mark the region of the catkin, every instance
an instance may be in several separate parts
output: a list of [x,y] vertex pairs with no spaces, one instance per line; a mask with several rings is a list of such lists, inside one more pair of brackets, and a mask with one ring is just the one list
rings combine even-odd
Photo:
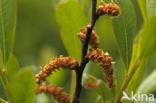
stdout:
[[[99,38],[96,34],[95,29],[95,27],[92,31],[89,43],[93,48],[98,48],[99,44]],[[83,44],[83,42],[84,42],[86,38],[87,28],[88,27],[83,27],[85,28],[80,29],[80,34],[79,32],[78,36]]]
[[59,103],[70,103],[70,100],[67,94],[61,91],[64,89],[58,87],[54,85],[49,85],[46,83],[41,85],[39,84],[37,84],[36,92],[37,94],[41,93],[45,93],[50,95],[54,97]]
[[114,86],[113,82],[115,79],[113,76],[113,74],[114,70],[112,65],[113,63],[112,62],[112,58],[108,56],[110,55],[108,53],[104,53],[102,50],[98,49],[94,50],[96,49],[91,48],[89,51],[89,52],[86,57],[90,59],[90,60],[94,62],[99,62],[97,63],[101,65],[104,70],[104,77],[109,88],[112,88]]
[[104,14],[111,16],[119,16],[120,14],[120,7],[114,3],[112,2],[108,3],[110,4],[105,4],[103,1],[100,6],[99,6],[97,10],[97,14],[102,15],[106,15]]
[[45,78],[51,74],[51,72],[55,71],[56,69],[63,68],[69,69],[73,70],[77,68],[75,67],[78,67],[78,63],[76,59],[69,57],[65,57],[62,56],[54,58],[52,60],[43,67],[42,67],[41,71],[37,74],[36,75],[36,82],[39,83],[40,83],[41,80],[45,80]]

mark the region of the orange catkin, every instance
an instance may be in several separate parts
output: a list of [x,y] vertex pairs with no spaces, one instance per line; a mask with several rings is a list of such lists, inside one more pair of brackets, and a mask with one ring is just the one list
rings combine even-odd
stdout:
[[[95,29],[93,29],[91,35],[89,44],[94,48],[97,48],[99,45],[99,38],[96,34]],[[79,32],[78,36],[80,39],[82,43],[84,42],[86,38],[87,28],[88,27],[83,27],[85,28],[80,29],[80,34]]]
[[77,68],[75,67],[78,67],[78,63],[76,59],[69,57],[65,57],[61,56],[59,57],[53,58],[52,60],[43,67],[42,67],[41,71],[37,74],[36,75],[36,82],[39,83],[40,83],[41,80],[45,80],[45,78],[51,74],[51,72],[55,71],[57,69],[62,68],[60,67],[73,70]]
[[49,85],[46,83],[41,85],[39,84],[37,84],[36,92],[37,94],[41,93],[45,93],[50,95],[54,97],[59,103],[70,103],[70,100],[67,94],[61,91],[64,89],[58,87],[54,85]]
[[110,4],[105,4],[103,1],[100,6],[99,6],[97,10],[97,14],[101,15],[105,15],[106,14],[112,16],[119,16],[120,14],[120,7],[114,3],[112,2],[108,3]]
[[106,80],[106,82],[109,88],[112,88],[114,86],[113,82],[115,79],[113,76],[114,68],[113,70],[112,62],[112,58],[108,56],[110,55],[108,53],[104,53],[102,50],[98,49],[94,50],[96,49],[91,48],[89,51],[89,52],[86,57],[90,59],[90,60],[94,62],[99,62],[97,63],[101,65],[104,70],[104,76]]

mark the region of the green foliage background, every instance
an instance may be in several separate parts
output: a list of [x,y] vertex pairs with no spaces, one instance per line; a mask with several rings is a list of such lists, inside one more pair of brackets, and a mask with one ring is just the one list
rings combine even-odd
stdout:
[[[56,102],[52,97],[42,94],[35,96],[35,77],[34,75],[40,71],[40,66],[44,66],[51,58],[61,55],[74,57],[80,60],[81,52],[81,43],[77,36],[80,29],[89,23],[91,14],[91,0],[16,0],[0,0],[0,75],[1,79],[0,84],[0,102],[4,103],[9,99],[13,103],[54,103]],[[108,52],[116,63],[114,64],[116,81],[115,82],[116,86],[111,90],[108,89],[104,80],[102,70],[97,64],[89,63],[86,68],[83,75],[83,87],[80,99],[81,103],[101,103],[105,100],[105,103],[111,103],[119,91],[125,76],[125,72],[130,73],[137,59],[139,58],[141,62],[137,70],[125,91],[129,93],[132,91],[140,91],[146,93],[152,93],[156,96],[156,74],[155,70],[156,66],[156,2],[155,0],[113,0],[121,7],[121,15],[116,18],[105,16],[100,17],[96,24],[96,31],[100,39],[100,47],[104,52]],[[64,88],[64,91],[72,95],[74,91],[70,88],[74,88],[74,85],[71,85],[72,79],[74,80],[74,77],[72,71],[62,69],[47,78],[49,83],[55,84]],[[85,83],[89,80],[93,82],[97,79],[103,80],[100,86],[95,89],[85,89]],[[8,80],[4,80],[6,75],[7,75]],[[110,0],[105,0],[105,2],[110,2]],[[5,69],[6,73],[1,72]],[[98,4],[102,1],[98,0]]]

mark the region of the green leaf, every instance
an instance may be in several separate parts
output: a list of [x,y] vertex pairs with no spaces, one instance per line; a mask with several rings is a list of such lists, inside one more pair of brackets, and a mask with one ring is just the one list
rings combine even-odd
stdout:
[[66,1],[64,0],[52,0],[53,7],[56,8],[57,4],[62,1]]
[[142,62],[137,69],[130,81],[127,88],[128,88],[129,93],[131,93],[132,90],[134,93],[135,93],[138,88],[138,87],[142,81],[143,79],[145,68],[143,67],[144,65],[144,61],[142,61]]
[[53,97],[51,98],[52,97],[45,94],[41,93],[42,94],[38,94],[35,99],[34,103],[58,103]]
[[16,0],[0,0],[0,47],[2,51],[4,64],[6,64],[7,61],[12,50],[13,46],[14,36],[15,32],[16,18]]
[[122,62],[121,58],[118,59],[114,62],[118,62],[114,64],[114,72],[115,78],[116,78],[114,82],[115,82],[115,87],[116,91],[115,94],[117,95],[119,92],[124,80],[125,76],[125,67],[123,61]]
[[156,68],[145,80],[141,83],[137,91],[143,93],[151,93],[155,91],[156,91],[156,87],[155,89],[156,85]]
[[146,0],[147,9],[148,13],[149,18],[150,17],[156,14],[156,0]]
[[81,55],[81,43],[77,36],[77,35],[80,31],[80,28],[84,27],[86,25],[86,21],[87,21],[81,7],[79,6],[77,2],[70,0],[66,1],[68,2],[61,2],[57,7],[56,11],[56,15],[57,21],[60,27],[60,33],[64,44],[70,56],[75,57],[80,59]]
[[98,8],[102,1],[103,0],[97,0],[97,3],[96,8]]
[[[87,21],[85,17],[84,13],[82,9],[76,1],[72,0],[68,0],[65,2],[60,2],[57,7],[56,10],[56,18],[58,23],[60,27],[60,31],[61,37],[66,48],[69,55],[78,59],[79,60],[80,60],[81,54],[81,43],[77,36],[77,33],[79,33],[81,28],[85,26]],[[71,94],[70,92],[71,102],[74,95],[75,89],[76,82],[75,84],[76,79],[76,75],[74,71],[72,74],[71,92]]]
[[[40,51],[40,59],[39,57],[40,65],[44,66],[42,65],[44,65],[48,62],[46,61],[49,60],[53,57],[57,55],[58,55],[55,49],[48,46],[44,46]],[[47,80],[53,84],[59,85],[63,83],[65,81],[65,77],[67,72],[65,70],[61,69],[59,70],[48,77],[47,76]],[[40,70],[40,68],[35,66],[33,66],[32,69],[34,70],[37,69],[35,70]]]
[[6,88],[2,86],[4,85],[3,84],[1,84],[5,82],[3,81],[4,77],[2,72],[3,66],[2,53],[0,48],[0,97],[6,99],[7,99],[7,97],[4,89]]
[[136,31],[136,16],[134,7],[131,1],[132,0],[118,0],[119,5],[121,9],[121,15],[118,17],[113,19],[114,34],[115,34],[119,48],[121,56],[127,69],[128,69],[130,63],[132,52],[133,38]]
[[156,51],[156,34],[155,36],[156,32],[156,25],[155,27],[156,23],[156,16],[154,17],[153,17],[148,21],[150,22],[147,22],[144,26],[142,31],[139,36],[140,40],[140,57],[146,57],[150,55]]
[[146,0],[138,0],[138,3],[140,7],[141,11],[143,15],[144,20],[147,21],[148,18],[147,13]]
[[9,103],[1,98],[0,99],[0,103]]
[[58,70],[54,73],[48,77],[47,76],[47,80],[53,84],[62,85],[60,84],[64,83],[65,80],[67,75],[66,76],[67,71],[63,69],[59,69],[61,70]]
[[118,50],[116,41],[115,36],[113,33],[112,28],[113,30],[112,22],[111,18],[108,16],[103,16],[101,17],[97,20],[95,28],[96,28],[96,32],[99,37],[100,43],[99,48],[103,50],[105,51],[103,52],[108,52],[111,56],[111,58],[112,56],[114,61],[115,58],[113,57],[116,57],[117,52],[118,54],[117,48]]
[[[146,68],[143,68],[144,64],[144,61],[142,61],[142,64],[141,62],[137,69],[132,78],[130,82],[129,81],[128,89],[131,93],[131,91],[135,92],[138,86],[141,82],[143,78],[144,70]],[[135,43],[133,45],[133,50],[131,62],[128,72],[129,73],[132,71],[135,64],[139,56],[140,47],[139,46],[139,42],[138,37],[135,41]]]
[[103,103],[103,101],[102,96],[97,96],[95,103]]
[[[83,9],[85,13],[86,17],[90,18],[91,6],[91,2],[93,1],[89,0],[80,0],[81,4],[81,6]],[[88,20],[88,22],[89,22],[89,21]]]
[[7,73],[9,77],[13,77],[11,76],[14,75],[19,69],[19,64],[16,58],[13,54],[11,54],[8,60],[6,67],[7,69],[6,68],[6,73]]
[[0,50],[0,71],[3,67],[3,60],[1,48]]
[[[112,97],[113,95],[111,91],[106,85],[103,81],[101,81],[100,86],[99,86],[95,88],[97,92],[100,96],[102,96],[104,101],[108,101],[112,100]],[[89,81],[90,81],[94,83],[98,80],[98,79],[91,75],[89,75],[87,76],[88,80]]]
[[29,68],[27,69],[25,69],[14,75],[8,84],[8,86],[7,84],[9,94],[10,100],[11,103],[33,103],[35,96],[35,92],[36,86],[35,77],[31,69]]
[[140,49],[139,40],[139,36],[138,36],[135,41],[133,45],[133,50],[131,62],[129,69],[128,73],[129,72],[130,73],[133,68],[134,65],[139,57],[140,53]]
[[136,15],[136,31],[139,32],[142,26],[143,22],[144,22],[142,13],[138,3],[138,0],[131,0],[134,6]]
[[0,82],[0,98],[7,99],[7,96],[6,96],[4,88],[1,81]]

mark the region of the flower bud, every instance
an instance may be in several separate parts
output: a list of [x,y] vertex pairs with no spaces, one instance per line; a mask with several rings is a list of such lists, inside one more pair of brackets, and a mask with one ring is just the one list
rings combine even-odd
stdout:
[[113,82],[115,79],[113,76],[114,71],[112,63],[112,58],[108,56],[110,55],[108,53],[104,53],[102,50],[98,49],[94,50],[96,49],[91,48],[88,53],[86,57],[87,58],[94,62],[97,62],[99,65],[100,63],[100,65],[104,70],[104,77],[109,88],[112,88],[114,86]]
[[46,83],[41,85],[39,84],[37,84],[36,92],[37,94],[41,93],[45,93],[50,95],[54,97],[59,103],[70,103],[70,100],[67,94],[61,91],[64,89],[58,87],[54,85],[49,85]]
[[42,67],[41,71],[37,74],[36,75],[36,82],[38,83],[42,80],[46,80],[44,79],[52,73],[50,72],[55,72],[55,70],[60,68],[69,69],[73,70],[77,68],[75,67],[78,67],[78,63],[76,59],[69,57],[65,57],[62,56],[54,58],[50,61],[49,60],[49,64],[48,62],[44,67]]
[[100,6],[99,6],[97,10],[97,14],[101,15],[105,15],[106,14],[110,16],[119,16],[120,14],[120,7],[114,3],[112,2],[108,3],[110,4],[105,4],[103,1]]
[[[99,38],[96,34],[95,29],[93,29],[91,34],[89,44],[94,48],[98,48],[99,44]],[[85,28],[80,29],[80,34],[79,32],[78,36],[80,39],[82,43],[84,43],[86,39],[87,27],[83,27]]]

